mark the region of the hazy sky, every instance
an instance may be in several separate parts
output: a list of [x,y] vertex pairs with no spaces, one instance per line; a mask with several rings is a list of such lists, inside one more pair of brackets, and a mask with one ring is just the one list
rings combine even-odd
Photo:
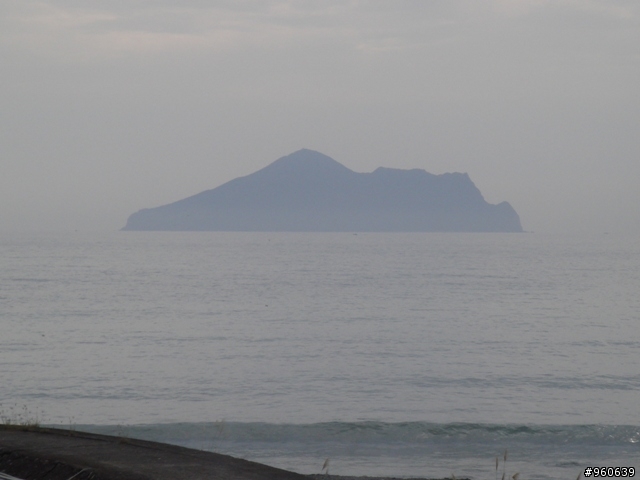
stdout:
[[424,169],[432,173],[467,172],[490,203],[507,200],[519,212],[524,229],[542,233],[618,232],[640,234],[640,0],[301,0],[297,1],[211,0],[0,0],[0,220],[3,230],[67,229],[118,230],[133,211],[175,201],[250,173],[302,147],[320,151],[358,172],[372,171],[379,166]]

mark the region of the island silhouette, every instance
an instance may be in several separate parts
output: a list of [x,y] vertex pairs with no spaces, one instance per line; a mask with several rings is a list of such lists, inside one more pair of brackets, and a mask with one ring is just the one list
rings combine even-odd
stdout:
[[250,231],[365,232],[522,232],[519,216],[507,201],[494,205],[488,203],[466,173],[431,174],[421,169],[406,170],[381,167],[370,173],[357,173],[318,151],[303,149],[279,159],[262,169],[249,175],[237,178],[215,188],[166,205],[141,210],[131,215],[122,231]]

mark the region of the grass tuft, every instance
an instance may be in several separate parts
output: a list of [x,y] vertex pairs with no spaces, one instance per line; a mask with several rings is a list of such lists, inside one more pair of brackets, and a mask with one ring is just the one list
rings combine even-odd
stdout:
[[40,427],[40,412],[36,409],[34,413],[29,409],[27,405],[23,405],[20,407],[16,404],[6,407],[0,404],[0,424],[7,426],[34,427]]
[[321,475],[324,471],[327,476],[330,474],[329,473],[330,460],[329,458],[325,458],[327,459],[325,460],[321,470]]

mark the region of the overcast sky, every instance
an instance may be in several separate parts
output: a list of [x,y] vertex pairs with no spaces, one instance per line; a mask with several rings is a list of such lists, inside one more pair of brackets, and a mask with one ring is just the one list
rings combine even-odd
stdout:
[[253,172],[302,147],[318,150],[357,172],[369,172],[378,167],[421,168],[433,173],[467,172],[490,204],[508,200],[520,215],[524,230],[546,233],[618,232],[640,234],[640,0],[301,0],[297,1],[211,0],[0,0],[0,219],[3,230],[71,229],[117,231],[135,210],[167,204]]

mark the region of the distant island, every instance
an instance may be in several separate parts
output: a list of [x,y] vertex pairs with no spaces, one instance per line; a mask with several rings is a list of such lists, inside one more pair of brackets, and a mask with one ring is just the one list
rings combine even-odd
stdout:
[[466,173],[449,173],[434,175],[420,169],[405,170],[381,167],[370,173],[357,173],[319,152],[303,149],[281,158],[255,173],[235,179],[215,188],[167,205],[140,210],[130,216],[123,230],[134,231],[247,231],[386,232],[522,232],[519,216],[509,203],[488,204]]

